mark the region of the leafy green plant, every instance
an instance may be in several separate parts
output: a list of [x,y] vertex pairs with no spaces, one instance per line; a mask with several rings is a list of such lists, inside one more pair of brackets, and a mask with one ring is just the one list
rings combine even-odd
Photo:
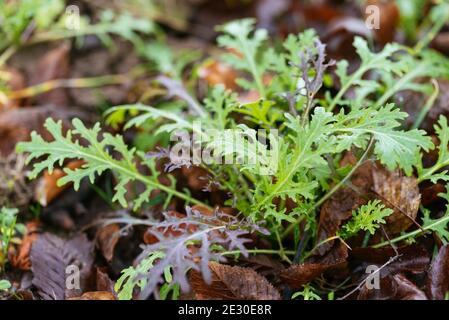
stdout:
[[[152,190],[158,189],[167,193],[167,203],[173,195],[198,205],[203,203],[183,193],[178,192],[174,187],[173,182],[169,187],[159,182],[154,159],[145,157],[142,152],[138,152],[133,148],[128,148],[120,135],[115,136],[105,133],[99,141],[99,135],[101,130],[99,122],[91,129],[86,128],[78,118],[72,121],[74,128],[63,135],[61,121],[57,122],[48,118],[44,125],[55,140],[47,143],[36,132],[32,133],[31,142],[22,142],[17,145],[17,152],[26,151],[30,153],[27,162],[44,155],[48,155],[47,159],[34,165],[34,169],[30,174],[31,179],[35,177],[43,170],[47,169],[52,172],[56,163],[62,165],[65,159],[81,159],[87,162],[82,167],[75,170],[65,169],[66,176],[58,180],[59,186],[70,182],[74,184],[74,189],[78,190],[81,180],[88,177],[93,184],[96,176],[111,168],[119,181],[115,187],[115,192],[112,200],[120,203],[123,207],[127,207],[127,201],[125,197],[127,192],[126,185],[131,182],[140,182],[145,186],[146,190],[133,200],[134,209],[138,209],[144,202],[148,201]],[[147,176],[139,172],[137,168],[137,161],[139,161],[151,171],[152,175]],[[107,149],[110,145],[120,156],[120,158],[114,158]],[[87,146],[82,146],[79,139],[74,139],[75,134],[87,142]]]
[[380,224],[384,224],[385,222],[384,218],[385,218],[392,214],[393,210],[385,207],[380,200],[375,200],[369,202],[358,209],[352,212],[353,217],[350,221],[343,225],[340,231],[340,235],[344,240],[362,231],[366,231],[373,235]]
[[315,293],[314,288],[309,284],[304,285],[304,286],[302,291],[298,291],[294,293],[293,292],[292,299],[295,299],[302,296],[303,300],[322,300],[320,296]]
[[19,209],[2,207],[0,210],[0,234],[1,238],[0,247],[0,270],[3,270],[8,257],[8,249],[12,239],[18,231],[22,233],[24,232],[24,226],[16,223],[18,211]]
[[0,291],[7,291],[10,287],[11,289],[11,283],[7,280],[2,279],[1,281],[0,279]]
[[[219,260],[227,253],[247,253],[242,236],[255,232],[266,237],[277,250],[254,248],[252,253],[276,253],[287,263],[292,250],[284,250],[285,238],[303,221],[314,238],[317,223],[315,211],[347,181],[361,163],[368,158],[378,161],[390,170],[399,169],[409,176],[416,170],[420,181],[442,178],[436,175],[447,163],[447,122],[440,120],[437,132],[441,140],[439,161],[431,168],[422,168],[422,153],[434,148],[432,141],[423,130],[403,128],[402,124],[407,115],[390,102],[397,92],[408,90],[427,93],[427,85],[419,82],[418,78],[447,73],[448,61],[428,50],[416,51],[391,43],[378,53],[372,51],[365,40],[357,37],[353,43],[361,60],[359,68],[349,74],[347,61],[337,62],[336,71],[342,85],[334,96],[329,91],[323,100],[316,97],[333,62],[326,59],[325,47],[312,31],[288,37],[280,48],[270,46],[266,30],[254,30],[254,20],[246,19],[226,24],[218,29],[224,33],[217,42],[227,50],[222,59],[240,72],[241,78],[237,82],[244,90],[257,92],[259,97],[248,103],[240,103],[236,94],[219,85],[209,89],[203,103],[184,87],[179,72],[170,59],[159,62],[161,69],[173,77],[159,76],[156,80],[166,88],[169,102],[158,107],[139,104],[113,107],[107,113],[107,121],[117,124],[129,117],[124,129],[151,124],[153,132],[169,135],[179,130],[201,137],[200,147],[207,149],[218,159],[229,158],[240,159],[257,158],[256,163],[237,161],[230,163],[195,163],[207,172],[207,181],[228,194],[225,204],[239,210],[242,216],[225,218],[222,212],[216,210],[212,216],[203,216],[188,208],[185,217],[174,217],[165,213],[163,221],[133,221],[124,218],[121,223],[147,225],[158,237],[159,243],[147,246],[139,258],[137,267],[125,269],[116,287],[123,299],[131,298],[135,287],[139,288],[141,298],[153,293],[166,297],[170,290],[176,296],[176,284],[183,290],[189,288],[185,273],[191,269],[200,271],[206,280],[210,279],[208,260]],[[18,143],[17,151],[29,153],[28,162],[33,161],[32,179],[45,169],[51,170],[69,159],[82,159],[86,164],[75,170],[65,169],[66,174],[58,184],[72,183],[78,189],[81,179],[88,178],[92,181],[105,170],[111,170],[116,177],[115,192],[112,200],[126,207],[130,201],[136,211],[149,200],[153,190],[161,190],[167,205],[173,196],[187,203],[210,207],[213,203],[192,197],[187,190],[178,191],[173,175],[169,185],[159,182],[160,173],[156,168],[156,159],[167,158],[166,173],[182,166],[193,166],[193,161],[175,163],[167,148],[147,155],[127,146],[120,135],[102,134],[99,123],[89,130],[78,118],[73,120],[73,128],[63,135],[61,123],[48,119],[44,125],[54,139],[49,142],[33,131],[31,141]],[[373,201],[353,212],[353,218],[342,228],[340,238],[347,238],[365,230],[372,234],[392,211],[378,201]],[[357,159],[356,164],[347,168],[340,165],[342,154],[349,150]],[[424,217],[424,229],[438,231],[445,240],[446,234],[429,217]],[[129,183],[143,185],[144,191],[138,195],[130,194],[127,187]],[[239,142],[230,141],[227,129],[240,134],[245,138]],[[316,298],[310,287],[296,296]],[[172,228],[181,233],[176,237],[163,233]],[[255,138],[261,135],[269,141],[265,146]],[[263,232],[259,225],[262,221],[269,232]],[[355,98],[348,99],[347,93],[354,90]],[[227,245],[219,251],[214,246]]]
[[141,275],[148,273],[153,266],[156,260],[166,257],[164,253],[159,251],[154,251],[147,257],[140,262],[136,268],[131,266],[127,268],[122,270],[122,274],[120,278],[115,283],[114,289],[118,294],[118,298],[121,300],[128,300],[132,299],[134,290],[137,286],[141,290],[145,289],[146,284],[146,280],[137,278]]
[[2,0],[0,3],[0,19],[2,26],[0,33],[0,52],[4,51],[0,58],[0,66],[20,47],[43,42],[75,37],[81,42],[82,36],[89,35],[96,35],[106,44],[112,46],[113,42],[109,35],[118,35],[130,41],[139,48],[143,46],[143,42],[140,38],[139,34],[153,34],[157,32],[157,28],[153,21],[148,19],[140,19],[132,16],[127,12],[118,15],[110,10],[104,10],[98,23],[92,24],[86,16],[79,16],[79,26],[75,29],[67,28],[66,23],[69,16],[65,11],[66,9],[64,1],[60,0],[40,0],[6,1]]
[[448,149],[449,137],[449,129],[446,117],[441,115],[437,123],[434,127],[440,143],[437,148],[438,148],[438,158],[435,164],[428,168],[423,168],[422,164],[418,163],[417,167],[418,175],[418,180],[421,182],[426,180],[430,180],[431,182],[435,183],[439,180],[448,181],[449,177],[447,174],[448,170],[439,171],[443,168],[449,165],[449,153]]

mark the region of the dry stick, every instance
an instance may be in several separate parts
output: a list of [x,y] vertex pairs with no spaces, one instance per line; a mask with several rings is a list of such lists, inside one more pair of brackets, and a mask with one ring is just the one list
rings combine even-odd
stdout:
[[[449,216],[445,217],[443,217],[439,219],[427,226],[422,227],[424,231],[423,231],[419,229],[415,230],[397,237],[391,240],[391,243],[395,243],[415,236],[421,234],[419,233],[423,234],[427,231],[430,230],[437,225],[441,224],[442,223],[447,223],[448,220],[449,222]],[[389,244],[388,240],[371,246],[373,248],[379,248]]]
[[352,290],[348,293],[342,297],[337,299],[338,300],[343,300],[347,298],[362,288],[362,287],[366,282],[366,281],[369,277],[373,277],[375,274],[379,273],[382,269],[386,267],[390,264],[392,263],[400,257],[400,255],[395,255],[397,256],[390,257],[388,261],[382,265],[382,266],[372,273],[366,276],[357,286],[357,287]]
[[407,214],[407,213],[390,201],[383,196],[381,195],[372,188],[370,188],[370,191],[374,193],[383,200],[387,202],[396,209],[403,215],[411,221],[420,229],[424,232],[424,230],[422,226],[413,218]]
[[391,241],[387,233],[382,225],[381,224],[381,228],[385,236],[393,249],[395,253],[395,256],[391,257],[390,258],[386,263],[377,270],[366,277],[361,281],[357,287],[347,294],[341,298],[339,298],[339,300],[343,300],[361,288],[368,278],[369,277],[378,272],[383,268],[384,268],[393,262],[401,256],[398,251],[396,247]]
[[19,99],[27,97],[34,96],[59,88],[83,88],[98,87],[106,85],[121,84],[126,82],[131,79],[126,75],[109,75],[87,78],[58,79],[51,80],[32,86],[19,90],[9,92],[6,96],[10,99]]
[[[361,157],[356,164],[346,176],[338,183],[324,196],[309,209],[306,213],[309,213],[317,208],[324,202],[334,194],[352,175],[365,160],[372,146],[374,141],[373,137],[371,137],[370,141],[365,151]],[[282,239],[283,238],[287,237],[293,229],[295,225],[296,225],[301,221],[302,217],[300,217],[293,223],[289,225],[282,235]]]
[[399,253],[395,245],[392,243],[390,238],[388,234],[385,230],[383,225],[379,225],[381,226],[381,229],[390,245],[393,249],[397,257],[399,254]]

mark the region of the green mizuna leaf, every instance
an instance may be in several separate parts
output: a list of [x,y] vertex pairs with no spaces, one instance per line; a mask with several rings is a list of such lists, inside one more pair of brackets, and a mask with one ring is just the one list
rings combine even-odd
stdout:
[[418,179],[420,182],[425,180],[429,180],[433,183],[435,183],[439,180],[448,181],[449,177],[446,170],[439,172],[439,170],[449,165],[449,152],[448,148],[449,138],[449,128],[446,116],[441,115],[437,123],[434,127],[440,142],[438,146],[438,158],[435,164],[428,168],[423,168],[421,163],[417,168],[418,170]]
[[386,222],[384,219],[393,213],[393,210],[384,206],[380,200],[369,201],[366,205],[361,206],[358,210],[354,210],[352,213],[353,217],[350,221],[343,225],[339,234],[342,238],[346,239],[357,234],[358,232],[363,231],[368,231],[372,235],[374,234],[377,228],[379,228],[380,224],[384,224]]
[[[74,129],[67,131],[66,135],[63,134],[61,121],[56,122],[50,118],[45,121],[45,127],[55,140],[47,142],[34,131],[31,135],[31,141],[17,144],[17,152],[29,152],[28,163],[35,159],[46,156],[44,160],[34,163],[30,177],[34,178],[43,170],[48,169],[51,173],[56,165],[62,166],[66,159],[81,159],[86,162],[81,167],[74,170],[64,168],[66,175],[57,181],[60,186],[72,182],[76,191],[79,187],[81,180],[87,178],[94,184],[95,177],[110,169],[116,175],[118,182],[115,187],[115,193],[112,200],[118,202],[126,208],[127,202],[125,196],[127,192],[126,185],[131,182],[139,182],[147,188],[134,202],[134,209],[140,207],[142,203],[149,200],[149,196],[152,190],[157,189],[164,191],[170,196],[175,195],[189,201],[190,197],[176,191],[173,186],[162,185],[158,180],[158,175],[154,163],[154,159],[146,159],[144,155],[140,153],[136,154],[135,149],[129,149],[124,142],[122,136],[104,133],[100,139],[101,128],[97,122],[90,130],[78,119],[72,121]],[[148,176],[143,175],[138,171],[136,163],[138,159],[151,169],[152,175]],[[119,156],[113,156],[109,150],[114,150]],[[79,138],[86,143],[81,145]]]

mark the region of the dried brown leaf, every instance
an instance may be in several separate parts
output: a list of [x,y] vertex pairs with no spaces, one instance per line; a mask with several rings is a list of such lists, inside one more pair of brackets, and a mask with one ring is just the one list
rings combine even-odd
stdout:
[[104,257],[108,262],[112,261],[114,254],[114,250],[117,243],[120,237],[119,230],[120,232],[120,228],[118,224],[109,224],[102,226],[97,232],[96,239],[99,247]]
[[106,271],[105,271],[100,268],[96,268],[96,290],[99,291],[106,291],[111,293],[115,296],[116,294],[114,288],[114,283],[110,278]]
[[286,269],[281,272],[281,279],[286,283],[293,289],[298,289],[305,284],[311,281],[320,275],[331,267],[331,266],[323,264],[313,263],[303,263],[305,264],[293,265]]
[[[383,274],[392,274],[405,271],[417,273],[424,272],[428,268],[430,261],[429,253],[423,246],[419,245],[404,246],[406,247],[397,248],[397,250],[399,257],[383,269]],[[371,264],[382,265],[388,261],[392,257],[396,256],[396,252],[392,247],[378,248],[376,249],[367,247],[365,248],[353,248],[350,253],[351,259],[354,262],[360,262],[366,264]]]
[[[80,295],[87,284],[87,281],[91,274],[93,261],[93,251],[94,247],[84,234],[65,240],[54,235],[47,233],[39,236],[32,246],[30,257],[32,265],[33,278],[32,283],[37,289],[39,296],[46,300],[59,300]],[[67,289],[66,282],[66,277],[74,272],[67,274],[66,271],[68,266],[76,266],[79,270],[79,289]]]
[[336,243],[331,250],[329,250],[324,256],[314,256],[306,262],[302,264],[293,265],[288,268],[283,270],[280,275],[281,279],[293,289],[299,289],[305,284],[313,280],[325,272],[332,270],[333,274],[337,270],[344,269],[346,265],[346,260],[348,256],[347,247],[341,243]]
[[237,86],[235,81],[237,77],[237,72],[229,66],[221,62],[215,61],[206,62],[198,71],[199,77],[205,81],[207,85],[214,86],[218,84],[222,84],[228,89],[232,90],[236,90]]
[[[45,207],[46,206],[65,190],[71,186],[71,184],[66,184],[62,186],[58,186],[57,183],[58,180],[66,175],[63,169],[58,168],[53,170],[51,174],[46,170],[43,175],[38,181],[35,190],[35,200]],[[74,170],[82,166],[85,162],[82,160],[74,160],[67,163],[64,168]]]
[[[375,37],[380,43],[385,44],[394,40],[395,35],[396,27],[399,23],[400,13],[395,1],[371,0],[366,1],[366,6],[375,6],[379,11],[379,26],[374,29]],[[372,12],[364,10],[366,13],[364,18],[368,18],[368,14]]]
[[393,276],[390,275],[386,277],[380,279],[380,285],[378,289],[374,288],[370,290],[367,286],[363,286],[358,296],[357,300],[427,300],[427,298],[423,291],[420,290],[414,283],[407,279],[403,274],[397,274]]
[[449,244],[441,247],[438,253],[434,258],[431,265],[429,270],[428,275],[427,291],[430,298],[436,300],[443,300],[446,294],[449,290]]
[[229,266],[213,262],[209,262],[209,267],[212,273],[212,281],[210,285],[205,283],[200,273],[192,270],[191,277],[191,284],[197,298],[201,300],[206,299],[246,300],[281,300],[279,292],[262,276],[252,269],[235,266]]
[[[62,44],[46,53],[40,60],[31,76],[31,85],[36,85],[51,80],[68,78],[70,65],[69,56],[71,46],[69,42],[63,42]],[[58,88],[33,98],[39,104],[51,104],[59,106],[64,106],[68,105],[69,101],[66,90],[62,88]]]
[[31,221],[26,224],[26,233],[23,238],[19,246],[17,251],[9,258],[10,263],[16,268],[22,270],[27,271],[31,269],[31,263],[29,255],[30,255],[31,248],[34,242],[38,236],[39,222],[35,221]]
[[377,170],[373,170],[373,189],[377,197],[388,207],[394,210],[393,214],[392,214],[386,218],[385,231],[391,235],[399,233],[409,228],[414,222],[417,216],[420,203],[420,195],[417,181],[415,177],[406,177],[399,171],[389,171],[383,168],[377,168]]

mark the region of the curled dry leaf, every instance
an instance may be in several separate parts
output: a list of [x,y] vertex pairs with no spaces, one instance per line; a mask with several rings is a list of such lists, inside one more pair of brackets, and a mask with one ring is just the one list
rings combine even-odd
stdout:
[[322,274],[324,272],[332,268],[332,265],[328,265],[316,263],[305,263],[303,264],[293,265],[286,269],[281,272],[281,278],[284,282],[288,284],[290,288],[295,289],[299,289],[305,284],[311,281]]
[[79,297],[74,297],[67,299],[70,300],[116,300],[116,298],[111,292],[105,291],[96,291],[94,292],[87,292],[83,294]]
[[9,258],[10,263],[16,268],[22,270],[27,271],[31,269],[31,263],[29,255],[30,255],[31,248],[35,240],[37,239],[38,235],[39,226],[39,222],[35,221],[31,221],[26,224],[26,233],[23,238],[16,252],[13,253]]
[[336,243],[324,256],[314,256],[306,262],[302,264],[293,265],[288,268],[281,271],[280,276],[283,281],[288,284],[291,289],[300,289],[305,284],[313,280],[322,274],[328,271],[332,271],[333,273],[338,270],[343,269],[346,265],[346,260],[348,256],[347,247],[341,243]]
[[[52,173],[49,173],[47,169],[43,175],[38,181],[35,191],[35,200],[45,207],[59,195],[70,186],[70,184],[66,184],[62,186],[57,185],[58,180],[66,175],[63,169],[54,169]],[[65,167],[71,170],[74,170],[81,167],[85,162],[82,160],[73,160],[68,163]]]
[[441,247],[438,253],[434,258],[431,265],[428,275],[427,291],[429,296],[431,299],[440,300],[444,299],[445,295],[449,290],[449,244]]
[[[94,247],[84,234],[65,240],[54,235],[47,233],[39,236],[32,246],[30,257],[32,265],[33,278],[32,283],[36,288],[39,296],[46,300],[60,300],[78,296],[82,293],[87,281],[91,274],[93,261],[93,251]],[[79,271],[79,289],[68,289],[66,282],[67,277],[77,270]],[[72,273],[67,274],[67,270],[71,270]],[[66,268],[70,266],[71,269]]]
[[406,230],[413,224],[417,216],[420,203],[420,195],[417,181],[415,177],[406,177],[399,171],[389,171],[383,168],[374,170],[373,171],[373,189],[376,197],[380,199],[388,207],[394,210],[393,214],[392,214],[386,218],[385,230],[389,234],[396,234]]
[[[430,257],[428,251],[422,245],[411,245],[397,248],[397,253],[400,255],[394,261],[383,268],[381,273],[384,275],[389,274],[393,274],[401,272],[410,272],[417,273],[426,271],[430,262]],[[355,263],[362,263],[364,266],[368,264],[383,265],[392,257],[396,256],[396,253],[394,249],[390,247],[378,248],[376,249],[367,247],[365,248],[354,248],[350,253],[351,261]]]
[[421,192],[422,198],[421,202],[424,207],[428,206],[434,203],[441,201],[443,199],[437,194],[444,193],[445,193],[446,189],[445,185],[441,183],[437,183],[424,188]]
[[225,265],[213,262],[208,263],[212,274],[212,280],[210,285],[204,282],[203,278],[199,272],[195,271],[191,271],[191,285],[196,295],[197,299],[203,300],[208,299],[245,300],[280,300],[281,297],[278,291],[262,276],[252,269]]
[[379,285],[379,289],[371,289],[364,285],[361,290],[358,296],[357,300],[385,300],[389,299],[394,300],[427,300],[427,298],[423,291],[420,290],[414,283],[407,279],[404,275],[400,274],[393,275],[395,276],[390,275],[386,277],[380,279]]
[[108,262],[112,261],[115,247],[120,237],[120,228],[118,224],[109,224],[102,226],[97,232],[96,239],[99,247],[104,257]]

